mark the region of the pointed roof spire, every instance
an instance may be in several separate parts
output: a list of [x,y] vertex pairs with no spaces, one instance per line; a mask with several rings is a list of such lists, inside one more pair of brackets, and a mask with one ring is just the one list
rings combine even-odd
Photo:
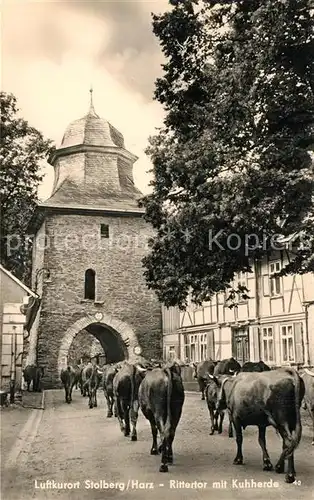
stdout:
[[88,115],[92,115],[96,117],[98,117],[98,116],[95,111],[93,103],[93,88],[91,84],[91,87],[89,91],[90,93],[90,106],[89,110]]

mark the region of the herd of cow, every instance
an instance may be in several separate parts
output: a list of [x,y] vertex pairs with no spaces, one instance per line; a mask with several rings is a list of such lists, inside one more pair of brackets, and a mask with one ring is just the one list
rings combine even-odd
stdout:
[[[263,463],[263,470],[273,470],[266,446],[266,427],[273,426],[281,437],[283,442],[282,452],[275,467],[276,472],[283,473],[286,459],[287,463],[286,483],[295,482],[294,451],[300,442],[302,430],[300,411],[302,400],[309,411],[313,422],[313,445],[314,443],[314,373],[306,368],[301,376],[294,368],[280,368],[272,370],[262,361],[255,363],[249,362],[241,366],[233,357],[220,361],[209,360],[194,364],[194,376],[198,382],[202,399],[206,399],[211,421],[211,435],[215,432],[221,433],[224,416],[227,410],[229,418],[229,437],[233,437],[233,429],[236,435],[237,453],[233,464],[243,464],[242,444],[243,440],[242,430],[251,425],[258,426],[258,441],[262,449]],[[124,361],[119,363],[106,365],[100,369],[97,365],[90,363],[73,367],[69,366],[61,372],[61,380],[65,389],[65,398],[67,403],[71,403],[73,387],[80,388],[82,396],[88,396],[89,408],[97,407],[97,390],[101,385],[106,399],[108,411],[107,417],[117,417],[122,433],[133,441],[137,440],[136,428],[139,408],[150,423],[153,441],[150,452],[153,456],[161,453],[160,472],[168,472],[168,465],[173,462],[172,444],[181,415],[185,397],[181,373],[181,366],[177,363],[148,362],[135,364]],[[156,443],[159,431],[160,446]]]

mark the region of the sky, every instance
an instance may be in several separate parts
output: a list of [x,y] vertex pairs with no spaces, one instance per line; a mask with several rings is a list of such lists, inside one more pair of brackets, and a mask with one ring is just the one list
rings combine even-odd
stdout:
[[[148,183],[152,176],[146,172],[152,167],[149,159],[144,153],[149,138],[162,123],[164,112],[160,104],[153,100],[154,82],[162,73],[161,66],[163,58],[158,41],[152,32],[151,12],[160,13],[168,9],[168,0],[124,0],[79,2],[75,0],[54,1],[2,0],[1,11],[1,47],[2,51],[1,76],[1,89],[16,96],[21,115],[58,146],[69,123],[85,115],[88,111],[90,98],[89,90],[92,84],[94,106],[98,115],[109,120],[124,135],[126,148],[139,157],[134,166],[134,177],[137,187],[144,193],[150,192]],[[43,164],[44,181],[39,189],[39,197],[44,200],[50,195],[54,175],[52,166]]]

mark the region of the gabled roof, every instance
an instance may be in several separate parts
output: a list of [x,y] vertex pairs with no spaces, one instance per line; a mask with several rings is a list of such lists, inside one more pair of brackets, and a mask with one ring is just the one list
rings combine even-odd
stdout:
[[13,281],[21,287],[25,291],[30,295],[36,298],[38,298],[38,295],[30,289],[24,284],[16,277],[10,272],[0,264],[0,269]]

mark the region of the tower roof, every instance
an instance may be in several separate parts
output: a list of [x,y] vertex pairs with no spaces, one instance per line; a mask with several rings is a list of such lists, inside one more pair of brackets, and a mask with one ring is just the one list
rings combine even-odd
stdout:
[[133,164],[139,158],[125,149],[123,135],[106,120],[98,116],[94,109],[91,90],[90,108],[86,116],[71,123],[67,128],[60,147],[51,154],[48,162],[55,167],[55,180],[52,193],[49,199],[38,205],[42,207],[64,208],[76,210],[102,210],[109,211],[143,213],[143,210],[139,208],[138,201],[143,195],[135,186],[133,176]]
[[79,145],[102,146],[109,146],[125,148],[124,139],[122,134],[105,119],[100,117],[95,111],[92,98],[92,88],[91,91],[91,99],[89,111],[85,116],[70,123],[65,132],[60,147],[62,148]]

